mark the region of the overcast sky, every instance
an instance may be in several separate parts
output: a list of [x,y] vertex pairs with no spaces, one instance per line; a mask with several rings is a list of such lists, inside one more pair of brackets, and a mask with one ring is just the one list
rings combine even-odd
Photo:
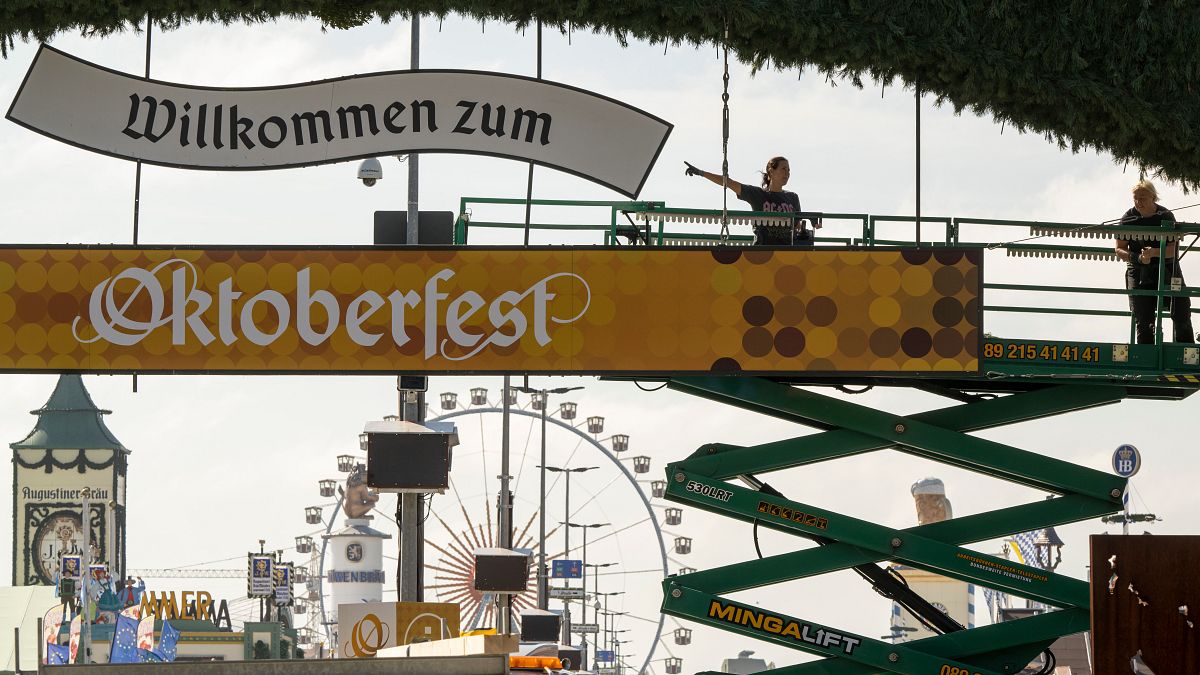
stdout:
[[[395,412],[394,380],[388,377],[146,376],[133,394],[129,376],[88,376],[85,381],[115,434],[131,451],[128,498],[130,567],[235,568],[261,537],[270,549],[291,548],[294,535],[312,531],[303,521],[303,507],[321,503],[315,481],[335,475],[335,455],[355,451],[362,423]],[[731,69],[731,177],[752,184],[766,159],[779,153],[791,159],[792,184],[806,210],[911,215],[914,208],[914,96],[898,87],[831,85],[815,72],[759,72],[736,63]],[[142,175],[141,242],[151,244],[370,244],[373,211],[405,208],[405,166],[385,157],[383,182],[367,190],[355,178],[355,163],[270,172],[196,172],[146,166]],[[922,211],[926,214],[1094,223],[1118,216],[1129,207],[1129,187],[1138,176],[1101,155],[1064,153],[1038,136],[1023,136],[987,120],[937,108],[924,100]],[[719,188],[682,174],[682,160],[720,171],[721,65],[716,49],[619,44],[610,37],[545,31],[544,76],[641,107],[676,126],[640,197],[695,208],[721,208]],[[259,26],[193,27],[154,35],[153,78],[205,86],[266,86],[408,67],[408,22],[324,32],[313,22],[286,21]],[[131,242],[134,164],[72,148],[5,121],[0,129],[0,239],[3,244]],[[1135,507],[1163,516],[1154,533],[1188,533],[1196,528],[1195,468],[1183,426],[1197,408],[1192,402],[1138,402],[996,430],[983,436],[1105,471],[1118,443],[1141,447],[1147,465],[1135,480]],[[890,451],[771,475],[770,483],[800,501],[897,527],[916,524],[908,485],[931,474],[945,480],[957,517],[1041,498],[1036,492]],[[752,444],[808,433],[806,429],[681,395],[586,378],[534,378],[534,386],[587,385],[577,396],[581,415],[604,414],[611,432],[631,435],[631,453],[653,457],[652,477],[705,442]],[[629,528],[588,550],[592,561],[620,561],[626,574],[603,578],[601,587],[627,591],[612,606],[645,618],[656,617],[660,575],[640,571],[656,565],[642,509],[605,460],[566,432],[555,432],[550,461],[605,466],[572,484],[572,501],[593,497],[574,517]],[[533,32],[451,18],[424,20],[421,65],[532,75],[535,67]],[[855,576],[843,573],[734,596],[791,614],[873,637],[886,633],[889,607]],[[461,196],[524,197],[525,164],[473,156],[427,155],[422,158],[421,208],[456,211]],[[499,442],[494,423],[465,418],[454,473],[461,500],[477,522],[494,498]],[[988,253],[988,280],[1120,287],[1123,270],[1117,263],[1008,259],[999,251]],[[749,559],[755,555],[749,527],[688,509],[677,534],[695,537],[694,551],[671,562],[703,568]],[[986,331],[1008,337],[1121,341],[1128,332],[1123,322],[988,314]],[[749,648],[780,665],[806,660],[805,655],[693,625],[693,645],[671,648],[689,671],[720,668],[721,660]],[[24,438],[56,377],[7,375],[0,390],[0,426],[8,443]],[[53,46],[108,68],[141,74],[144,38],[129,33],[101,40],[65,34]],[[616,199],[618,194],[569,175],[538,168],[533,193],[542,199]],[[525,459],[515,521],[522,526],[533,513],[536,434],[522,417],[513,426],[513,448]],[[1106,530],[1098,521],[1059,528],[1067,544],[1060,572],[1086,579],[1087,536]],[[854,401],[899,413],[914,413],[950,402],[906,391],[870,391]],[[0,65],[0,100],[7,108],[37,48],[20,43]],[[245,592],[241,580],[150,581],[156,588],[204,588],[233,601]],[[433,393],[487,386],[495,401],[500,378],[437,377],[430,386]],[[584,215],[535,208],[534,220],[607,222],[607,211]],[[629,617],[621,627],[634,629],[634,663],[648,650],[648,624]],[[453,530],[464,523],[453,494],[432,503]],[[799,540],[764,532],[763,554],[789,551]],[[1014,298],[997,294],[988,302],[1084,304],[1079,298]],[[1160,184],[1161,203],[1172,208],[1192,203],[1175,185]],[[1000,241],[1028,235],[1019,230],[967,232],[965,239]],[[519,231],[475,233],[479,243],[519,243]],[[517,221],[521,210],[478,210],[475,219]],[[0,579],[10,579],[10,555],[0,556]],[[537,244],[569,241],[558,235],[534,234]],[[0,517],[0,539],[9,540],[12,520]],[[846,226],[830,225],[828,235],[855,236]],[[1087,305],[1121,308],[1120,296]],[[4,462],[0,484],[9,484],[11,464]],[[986,542],[978,550],[996,552],[999,542]]]

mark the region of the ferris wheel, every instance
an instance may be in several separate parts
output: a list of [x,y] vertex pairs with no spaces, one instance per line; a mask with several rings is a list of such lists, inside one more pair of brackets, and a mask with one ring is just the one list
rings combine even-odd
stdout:
[[[581,415],[578,404],[549,391],[508,389],[501,394],[508,397],[513,545],[534,555],[527,592],[512,597],[514,615],[537,606],[537,562],[541,553],[539,525],[544,504],[546,539],[544,554],[549,569],[553,560],[579,560],[584,570],[583,579],[549,579],[551,606],[569,612],[574,640],[589,644],[589,659],[610,667],[623,666],[634,672],[682,673],[682,659],[674,652],[691,643],[691,630],[658,612],[660,582],[667,574],[692,571],[685,561],[693,542],[683,531],[683,509],[663,504],[665,481],[648,479],[652,466],[651,457],[630,452],[630,435],[605,432],[609,422],[601,414]],[[449,491],[426,500],[425,533],[425,600],[459,603],[462,629],[496,626],[495,598],[474,589],[474,549],[496,546],[496,516],[504,403],[500,395],[491,400],[486,388],[476,387],[464,397],[449,391],[430,398],[426,419],[457,424],[459,444],[454,450]],[[306,588],[295,610],[309,640],[331,639],[331,599],[323,577],[327,561],[323,544],[313,538],[332,530],[341,510],[338,501],[305,507],[306,523],[324,527],[296,537],[296,553],[309,556]],[[321,497],[335,498],[338,481],[323,478],[318,485]],[[350,454],[338,456],[338,470],[348,473],[362,459]],[[377,509],[381,530],[396,529],[391,516]],[[546,452],[545,497],[541,490],[542,446]]]

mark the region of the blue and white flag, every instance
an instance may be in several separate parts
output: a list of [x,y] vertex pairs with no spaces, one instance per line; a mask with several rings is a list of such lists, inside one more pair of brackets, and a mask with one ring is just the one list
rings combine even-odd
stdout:
[[155,652],[148,650],[139,648],[137,651],[138,661],[142,663],[159,662],[163,662],[163,659]]
[[122,613],[117,615],[108,663],[138,663],[137,644],[137,637],[138,621],[130,616]]
[[180,631],[171,626],[170,621],[163,621],[158,648],[155,652],[164,661],[173,662],[176,657],[178,639],[180,635]]
[[1016,544],[1016,553],[1020,563],[1035,567],[1041,567],[1035,541],[1042,534],[1042,530],[1034,530],[1032,531],[1024,532],[1013,535],[1012,542]]
[[68,665],[70,662],[70,649],[68,645],[60,645],[51,643],[47,643],[46,650],[47,665]]

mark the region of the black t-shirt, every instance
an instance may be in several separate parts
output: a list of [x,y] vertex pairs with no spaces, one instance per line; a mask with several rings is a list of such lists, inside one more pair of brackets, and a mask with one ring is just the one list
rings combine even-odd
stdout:
[[[1134,226],[1161,229],[1163,221],[1174,223],[1175,218],[1172,212],[1158,204],[1155,204],[1155,214],[1148,216],[1143,216],[1134,208],[1130,208],[1122,217],[1121,227]],[[1158,259],[1154,257],[1148,265],[1143,265],[1139,260],[1140,252],[1147,247],[1158,248],[1159,244],[1158,240],[1149,240],[1131,239],[1127,241],[1130,254],[1129,267],[1144,267],[1153,266],[1156,270],[1158,266]]]
[[785,212],[792,213],[802,211],[797,193],[787,191],[778,191],[770,192],[757,187],[742,184],[738,198],[749,203],[752,211],[773,212]]

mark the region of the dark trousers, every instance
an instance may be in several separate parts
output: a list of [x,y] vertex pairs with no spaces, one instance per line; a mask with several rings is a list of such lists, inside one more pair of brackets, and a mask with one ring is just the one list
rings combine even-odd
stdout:
[[806,229],[796,232],[793,239],[793,233],[787,227],[757,227],[754,229],[755,237],[754,246],[783,246],[812,247],[814,243],[812,230]]
[[[1136,327],[1136,343],[1141,344],[1153,344],[1155,337],[1155,312],[1157,297],[1150,295],[1130,295],[1129,303]],[[1163,298],[1163,308],[1169,310],[1173,329],[1173,341],[1181,343],[1194,343],[1195,339],[1191,319],[1191,302],[1189,297]],[[1149,266],[1129,267],[1126,273],[1126,288],[1130,290],[1157,290],[1158,265],[1154,264]],[[1181,272],[1174,263],[1168,263],[1165,272],[1164,288],[1170,289],[1171,278],[1179,278],[1182,286],[1184,284]]]

